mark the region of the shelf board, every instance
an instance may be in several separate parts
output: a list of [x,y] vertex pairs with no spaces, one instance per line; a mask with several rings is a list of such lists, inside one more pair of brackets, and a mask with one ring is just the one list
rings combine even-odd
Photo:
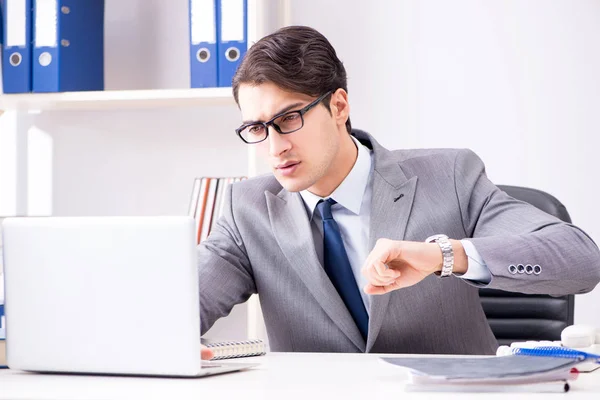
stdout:
[[188,107],[212,105],[235,105],[231,88],[174,89],[136,90],[116,90],[81,92],[8,94],[0,94],[0,110],[13,110],[34,112],[56,110],[107,110]]

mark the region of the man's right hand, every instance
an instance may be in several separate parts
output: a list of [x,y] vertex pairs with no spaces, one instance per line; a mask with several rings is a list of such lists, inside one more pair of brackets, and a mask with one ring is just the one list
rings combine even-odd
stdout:
[[213,351],[204,345],[201,345],[201,359],[204,360],[209,360],[213,358],[214,356],[214,355]]

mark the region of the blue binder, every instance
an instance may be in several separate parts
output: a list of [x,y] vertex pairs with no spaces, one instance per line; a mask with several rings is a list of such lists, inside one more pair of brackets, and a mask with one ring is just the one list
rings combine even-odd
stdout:
[[104,89],[104,0],[34,0],[33,91],[34,92],[92,91]]
[[189,0],[189,7],[190,35],[190,69],[191,87],[195,88],[218,87],[218,82],[217,31],[217,0]]
[[218,50],[219,54],[218,61],[218,75],[220,87],[227,87],[231,86],[233,77],[247,49],[247,0],[218,0]]
[[2,50],[2,69],[3,89],[4,93],[25,93],[31,91],[31,12],[31,0],[4,0],[3,12],[4,42],[4,46]]

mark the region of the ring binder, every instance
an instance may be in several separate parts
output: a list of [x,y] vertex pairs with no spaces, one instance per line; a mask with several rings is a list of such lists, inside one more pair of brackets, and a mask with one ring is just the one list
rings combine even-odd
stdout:
[[6,0],[3,4],[3,13],[2,13],[4,32],[4,45],[2,49],[2,62],[3,66],[2,70],[3,90],[4,93],[26,93],[31,92],[32,86],[32,70],[31,66],[32,48],[31,39],[32,31],[31,27],[32,9],[32,0]]
[[217,20],[216,0],[189,0],[190,42],[190,80],[192,88],[218,87]]

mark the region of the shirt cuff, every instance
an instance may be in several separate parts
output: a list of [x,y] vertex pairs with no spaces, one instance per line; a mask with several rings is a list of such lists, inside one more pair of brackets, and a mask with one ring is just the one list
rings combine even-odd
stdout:
[[491,281],[491,274],[486,264],[472,243],[467,240],[460,240],[461,243],[464,249],[468,259],[468,265],[467,272],[461,275],[455,274],[459,278],[484,284],[489,284]]

